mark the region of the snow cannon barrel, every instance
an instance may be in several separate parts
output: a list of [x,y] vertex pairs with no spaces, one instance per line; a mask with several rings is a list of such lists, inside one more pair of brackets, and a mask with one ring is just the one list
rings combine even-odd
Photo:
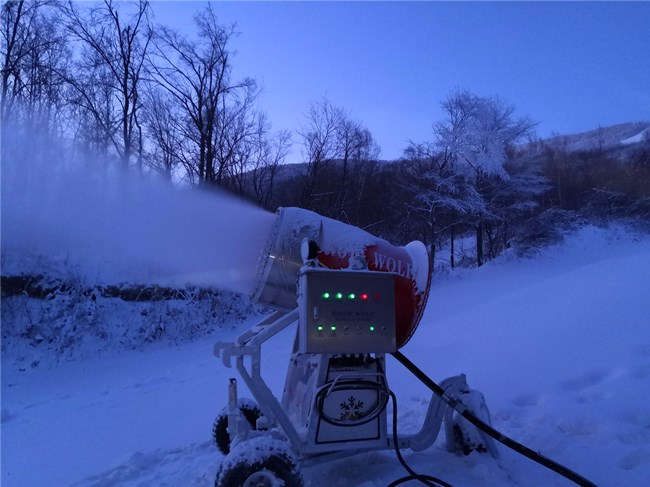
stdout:
[[280,208],[270,237],[259,261],[256,285],[252,298],[253,302],[288,310],[296,307],[297,278],[302,265],[301,244],[305,238],[316,242],[319,248],[317,259],[320,265],[330,269],[366,270],[395,273],[396,340],[398,349],[406,344],[416,330],[425,308],[430,285],[430,259],[425,246],[417,240],[402,247],[393,245],[358,228],[300,208]]

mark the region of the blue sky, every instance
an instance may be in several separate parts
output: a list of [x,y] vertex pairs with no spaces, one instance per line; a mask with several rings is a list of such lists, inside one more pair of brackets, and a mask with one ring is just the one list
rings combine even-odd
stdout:
[[[297,130],[304,121],[310,103],[326,97],[369,128],[382,148],[382,158],[398,158],[409,140],[431,140],[431,125],[443,117],[439,103],[454,89],[466,89],[483,96],[497,95],[517,107],[517,113],[538,121],[537,134],[543,138],[554,133],[571,133],[629,121],[650,120],[650,2],[212,2],[221,24],[236,23],[239,36],[233,40],[235,77],[251,76],[265,88],[259,106],[267,113],[275,129]],[[189,33],[193,31],[191,15],[205,6],[205,2],[153,1],[156,21]],[[294,135],[294,151],[289,162],[300,160],[300,137]]]

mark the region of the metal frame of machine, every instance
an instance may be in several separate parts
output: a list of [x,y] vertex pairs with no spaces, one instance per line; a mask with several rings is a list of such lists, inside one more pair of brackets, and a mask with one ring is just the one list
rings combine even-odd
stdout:
[[[230,380],[227,405],[215,421],[213,433],[217,446],[226,456],[222,462],[215,483],[216,487],[302,487],[304,482],[297,466],[330,461],[373,450],[395,449],[396,455],[410,475],[394,481],[391,486],[410,480],[419,480],[429,486],[449,486],[446,482],[429,475],[418,475],[404,461],[399,449],[425,450],[435,442],[444,422],[447,450],[466,454],[474,450],[499,456],[493,439],[583,487],[596,487],[589,480],[497,431],[490,425],[490,415],[482,394],[469,388],[464,374],[448,378],[437,384],[399,351],[413,335],[422,317],[431,282],[429,254],[421,241],[398,247],[359,229],[300,208],[279,208],[275,226],[259,261],[256,285],[252,295],[252,302],[275,308],[276,312],[240,335],[234,342],[217,342],[213,350],[227,368],[234,365],[258,403],[238,398],[236,378]],[[388,386],[386,375],[386,354],[390,354],[433,393],[421,429],[415,434],[399,435],[397,429],[397,398]],[[294,322],[298,323],[282,399],[278,400],[262,377],[262,345]],[[389,396],[393,402],[392,432],[388,432],[387,407]]]
[[[385,422],[382,426],[381,442],[374,442],[367,444],[352,442],[332,442],[320,445],[312,443],[307,439],[315,437],[315,430],[299,432],[286,410],[267,385],[261,374],[261,350],[264,343],[297,320],[297,310],[290,312],[276,312],[268,319],[252,327],[237,338],[235,342],[217,342],[214,346],[214,354],[221,359],[226,367],[232,368],[232,359],[235,359],[235,367],[253,395],[264,415],[270,422],[269,427],[276,423],[282,430],[297,452],[305,458],[313,454],[345,451],[345,456],[350,454],[349,450],[358,450],[364,452],[375,449],[393,449],[393,439],[385,433]],[[437,438],[444,418],[452,411],[436,395],[432,395],[424,422],[418,433],[400,436],[398,443],[399,448],[409,448],[415,451],[421,451],[430,447]],[[441,386],[452,397],[469,390],[464,373],[442,381]],[[235,421],[239,425],[232,438],[233,442],[244,440],[251,433],[246,422]],[[319,354],[312,357],[317,361],[319,370],[327,370],[326,363],[333,355]],[[229,395],[229,406],[236,410],[237,396]],[[384,354],[377,354],[375,358],[384,362]],[[359,374],[350,374],[355,378],[359,378]],[[235,412],[237,421],[240,413]],[[250,361],[247,368],[246,357]],[[320,460],[330,460],[320,456]]]
[[[254,426],[245,419],[238,407],[236,380],[231,380],[227,410],[229,438],[233,446],[263,434],[288,440],[296,454],[295,460],[303,466],[333,460],[353,454],[398,447],[421,451],[431,446],[438,437],[443,421],[446,420],[447,448],[452,451],[460,449],[457,433],[453,431],[453,410],[433,393],[421,429],[415,434],[401,435],[396,440],[388,433],[386,406],[389,392],[385,369],[385,353],[304,353],[300,351],[300,335],[305,333],[306,312],[295,310],[276,312],[240,335],[234,342],[217,342],[213,351],[226,367],[235,367],[253,395],[263,415]],[[281,402],[271,391],[261,374],[261,356],[264,343],[295,322],[299,323],[287,374],[284,392]],[[325,418],[326,402],[337,405],[347,396],[349,390],[364,400],[357,401],[369,407],[360,414],[346,416],[341,425]],[[461,374],[442,381],[441,386],[450,398],[477,393],[482,403],[482,395],[469,389],[465,377]],[[305,267],[300,272],[301,276],[335,272],[341,280],[355,276],[345,272]],[[308,279],[299,279],[298,302],[304,304]],[[364,271],[368,278],[386,279],[386,273]],[[494,455],[496,451],[489,437],[482,441]],[[311,314],[311,301],[307,300]]]
[[[387,406],[390,398],[396,401],[386,376],[386,353],[400,358],[398,350],[408,342],[421,320],[430,287],[430,262],[428,252],[421,242],[412,242],[403,247],[395,246],[360,229],[300,208],[281,208],[273,230],[260,258],[252,301],[277,309],[275,313],[243,333],[233,342],[218,342],[213,351],[227,367],[235,366],[257,402],[238,400],[236,379],[230,379],[228,405],[217,418],[213,431],[217,446],[226,456],[217,475],[216,487],[241,487],[276,486],[280,480],[287,487],[300,487],[303,483],[296,465],[327,461],[373,450],[395,449],[400,459],[399,449],[425,450],[435,442],[444,420],[448,450],[464,451],[468,448],[496,452],[490,438],[483,438],[449,406],[449,397],[457,405],[489,415],[481,394],[468,388],[464,374],[449,378],[441,383],[442,396],[433,393],[421,428],[416,434],[398,435],[394,418],[392,432],[388,429]],[[298,325],[281,400],[274,395],[262,376],[262,346],[271,338],[296,321]]]

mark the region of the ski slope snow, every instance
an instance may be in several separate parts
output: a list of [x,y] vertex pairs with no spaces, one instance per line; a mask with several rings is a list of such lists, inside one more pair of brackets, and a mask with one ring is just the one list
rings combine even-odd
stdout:
[[[466,372],[470,386],[485,393],[494,428],[580,473],[600,486],[647,486],[650,470],[650,239],[619,229],[585,228],[558,246],[545,249],[534,259],[519,259],[506,255],[479,269],[457,271],[435,279],[425,316],[412,341],[401,350],[435,380]],[[176,347],[152,345],[144,350],[116,353],[61,364],[24,369],[4,353],[2,359],[2,486],[6,487],[59,486],[211,486],[222,458],[210,439],[213,416],[225,405],[227,379],[236,375],[212,356],[212,343],[235,336],[259,317],[251,316],[249,321],[219,334]],[[443,437],[424,452],[404,452],[407,461],[415,471],[434,475],[456,486],[564,486],[572,483],[501,446],[499,459],[474,453],[462,457],[446,452]],[[405,474],[392,451],[369,453],[302,470],[308,486],[382,487]],[[398,427],[403,433],[419,428],[431,395],[393,359],[388,358],[388,382],[399,398]],[[263,374],[272,389],[280,396],[294,331],[292,327],[272,339],[263,351]]]

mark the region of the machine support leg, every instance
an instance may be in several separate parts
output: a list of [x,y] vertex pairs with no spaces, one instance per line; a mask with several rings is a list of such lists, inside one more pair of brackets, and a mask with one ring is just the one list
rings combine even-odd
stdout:
[[231,378],[228,385],[228,425],[227,429],[231,444],[232,445],[242,439],[242,434],[245,438],[247,432],[244,425],[241,423],[246,421],[239,409],[238,402],[237,381],[235,378]]
[[231,378],[229,382],[228,391],[228,398],[229,414],[233,414],[237,409],[237,403],[238,399],[237,394],[237,382],[236,378]]

